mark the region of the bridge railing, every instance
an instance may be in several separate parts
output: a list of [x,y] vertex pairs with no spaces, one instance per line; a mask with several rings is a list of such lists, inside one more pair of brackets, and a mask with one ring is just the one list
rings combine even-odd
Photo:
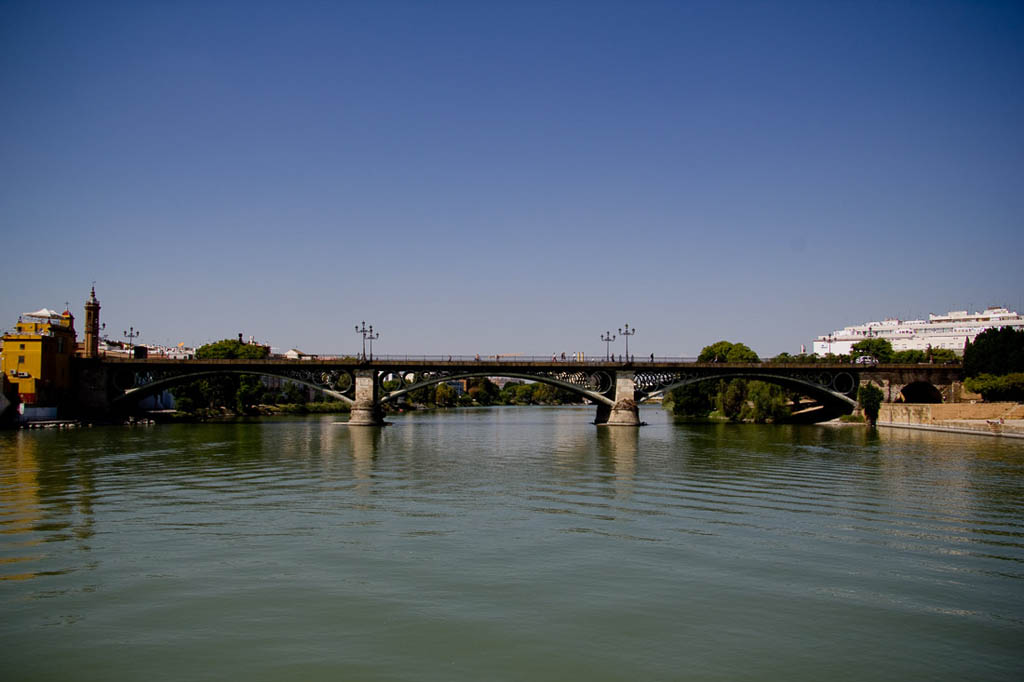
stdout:
[[[609,358],[602,356],[549,355],[503,355],[499,354],[483,355],[450,355],[374,354],[372,360],[376,362],[447,362],[463,364],[467,363],[484,362],[489,364],[540,363],[570,363],[584,365],[599,365],[611,362],[628,362],[624,355],[615,355]],[[635,364],[644,363],[696,363],[697,357],[653,356],[634,356],[629,360]],[[334,360],[351,359],[353,356],[337,356],[317,355],[319,360]]]

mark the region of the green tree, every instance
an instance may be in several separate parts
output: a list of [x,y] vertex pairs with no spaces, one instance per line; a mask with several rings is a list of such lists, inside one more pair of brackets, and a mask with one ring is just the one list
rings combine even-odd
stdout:
[[498,403],[506,405],[511,405],[517,402],[516,394],[517,388],[524,385],[522,381],[509,381],[504,385],[499,394]]
[[931,362],[938,363],[955,363],[959,359],[954,351],[949,349],[936,349],[934,348],[929,350],[929,358]]
[[474,401],[480,405],[486,406],[499,402],[500,390],[489,378],[485,377],[471,378],[468,382],[469,387],[467,391]]
[[284,388],[283,399],[285,403],[300,404],[305,403],[305,392],[300,386],[292,382],[288,382]]
[[704,347],[698,357],[698,362],[721,362],[744,363],[756,363],[761,361],[754,351],[744,344],[728,342],[723,340]]
[[868,338],[856,343],[852,345],[851,355],[854,359],[864,356],[872,356],[880,363],[888,363],[892,361],[893,351],[891,343],[887,339],[873,338]]
[[741,411],[741,418],[759,423],[776,422],[781,420],[790,415],[789,398],[780,386],[761,381],[750,381],[747,386],[746,395],[746,402]]
[[557,394],[554,387],[544,383],[538,382],[532,385],[534,386],[532,400],[535,404],[546,404],[557,403]]
[[698,362],[726,362],[729,351],[734,345],[730,342],[724,340],[704,347],[701,351],[697,359]]
[[1004,375],[983,374],[966,379],[964,385],[969,391],[980,393],[985,401],[1024,401],[1024,373],[1012,373]]
[[735,379],[727,383],[723,391],[721,388],[718,394],[717,404],[718,411],[724,416],[733,421],[738,421],[742,418],[741,414],[746,401],[746,381],[739,379]]
[[892,354],[890,360],[893,363],[907,364],[920,363],[928,362],[928,354],[924,351],[912,349],[911,350],[895,351]]
[[670,393],[667,400],[674,414],[681,417],[702,418],[707,417],[715,409],[715,386],[710,382],[702,382],[674,389]]
[[964,374],[968,377],[976,377],[983,374],[1000,375],[1024,372],[1024,329],[1015,329],[1011,327],[987,329],[976,336],[973,342],[966,346],[963,360]]
[[235,339],[225,339],[214,343],[206,344],[196,349],[196,359],[260,359],[268,357],[270,347],[253,344],[246,344]]
[[[261,380],[256,375],[245,375],[228,374],[209,377],[177,386],[171,389],[178,411],[192,412],[201,409],[220,409],[225,408],[242,412],[251,411],[252,406],[263,400],[265,396]],[[235,339],[226,339],[205,345],[196,350],[196,359],[259,359],[267,357],[269,353],[269,347],[243,343]]]
[[434,402],[439,407],[451,407],[455,405],[458,399],[458,395],[454,388],[443,382],[438,384],[435,390],[435,397]]
[[255,405],[261,404],[266,390],[259,377],[252,375],[242,375],[239,380],[239,385],[236,390],[235,399],[235,404],[237,412],[242,413],[248,413],[252,411]]
[[530,384],[520,383],[515,388],[515,398],[514,402],[517,404],[528,405],[534,403],[534,389],[540,384]]
[[858,391],[858,401],[868,422],[872,426],[876,424],[878,418],[880,407],[884,398],[884,393],[876,386],[870,383],[861,386]]

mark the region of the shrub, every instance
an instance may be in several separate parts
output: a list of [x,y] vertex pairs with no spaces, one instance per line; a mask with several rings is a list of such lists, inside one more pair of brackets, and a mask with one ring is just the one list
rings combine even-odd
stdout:
[[867,384],[860,387],[858,391],[858,401],[869,424],[874,425],[877,421],[880,408],[884,398],[882,391],[876,386],[872,384]]
[[1000,376],[989,374],[982,374],[978,376],[969,378],[964,382],[964,386],[970,391],[980,393],[985,401],[1024,401],[1024,373],[1013,373]]

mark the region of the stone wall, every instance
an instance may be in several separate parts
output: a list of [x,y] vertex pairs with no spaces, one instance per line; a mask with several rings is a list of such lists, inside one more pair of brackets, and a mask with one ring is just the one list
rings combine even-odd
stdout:
[[1005,402],[991,403],[915,404],[889,403],[883,404],[880,409],[878,424],[884,426],[900,426],[966,432],[981,432],[996,435],[1024,436],[1024,404]]
[[988,403],[919,404],[882,404],[878,420],[896,422],[926,422],[965,419],[985,420],[990,419],[1024,419],[1024,405],[1010,402]]

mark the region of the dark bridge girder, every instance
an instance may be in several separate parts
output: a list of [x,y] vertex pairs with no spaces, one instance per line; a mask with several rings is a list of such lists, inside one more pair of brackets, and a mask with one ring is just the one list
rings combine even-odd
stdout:
[[123,394],[115,397],[112,402],[116,404],[128,402],[158,393],[168,388],[201,378],[213,376],[222,376],[230,374],[263,376],[278,378],[309,387],[351,405],[354,402],[352,398],[338,391],[300,376],[293,376],[265,371],[235,369],[225,368],[182,374],[159,379],[125,390]]
[[[688,376],[644,395],[643,400],[660,397],[674,389],[709,381],[737,379],[750,379],[772,383],[800,391],[805,395],[840,405],[849,413],[857,406],[856,393],[859,384],[855,376],[845,372],[838,375],[827,375],[830,380],[828,384],[818,382],[798,377],[754,371],[746,372],[740,371],[728,373],[693,376]],[[839,383],[846,391],[839,391],[832,387],[837,381],[846,383]]]
[[[411,383],[400,388],[388,392],[380,398],[380,402],[392,402],[409,393],[417,390],[449,381],[454,381],[471,378],[499,377],[513,378],[544,383],[572,392],[598,403],[603,403],[613,407],[615,400],[596,390],[584,388],[579,385],[553,377],[548,374],[536,374],[503,370],[499,373],[475,370],[435,376]],[[611,385],[605,391],[610,391]]]

